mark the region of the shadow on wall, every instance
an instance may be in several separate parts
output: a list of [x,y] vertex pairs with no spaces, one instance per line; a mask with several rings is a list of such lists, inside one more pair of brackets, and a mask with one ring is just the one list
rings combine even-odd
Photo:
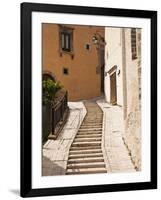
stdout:
[[45,156],[43,156],[42,169],[42,176],[46,176],[61,175],[65,175],[66,171],[67,170],[60,166],[60,164],[61,166],[63,162],[66,162],[64,161],[59,161],[55,162],[50,160],[50,159]]

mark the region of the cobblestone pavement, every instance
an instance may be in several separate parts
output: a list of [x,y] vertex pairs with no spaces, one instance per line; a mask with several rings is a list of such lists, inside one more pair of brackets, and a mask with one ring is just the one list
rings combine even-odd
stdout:
[[115,105],[117,106],[112,106],[107,103],[102,99],[101,99],[97,101],[98,104],[102,109],[104,113],[103,122],[103,140],[102,147],[107,170],[109,172],[135,172],[134,166],[131,160],[131,158],[127,149],[123,142],[122,137],[124,132],[123,119],[123,112],[122,107]]

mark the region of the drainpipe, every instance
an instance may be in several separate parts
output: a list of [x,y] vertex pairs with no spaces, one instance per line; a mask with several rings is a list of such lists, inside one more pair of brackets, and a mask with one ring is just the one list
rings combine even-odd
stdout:
[[123,90],[123,110],[124,120],[126,119],[127,115],[127,87],[126,72],[126,43],[125,32],[125,28],[122,28],[122,74]]

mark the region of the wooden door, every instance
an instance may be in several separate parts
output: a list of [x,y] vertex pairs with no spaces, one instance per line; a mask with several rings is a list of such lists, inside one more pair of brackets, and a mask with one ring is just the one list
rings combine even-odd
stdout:
[[111,95],[110,100],[111,104],[114,104],[112,105],[117,104],[117,95],[116,80],[116,72],[114,72],[110,77],[110,97]]
[[102,66],[101,69],[101,93],[104,93],[104,66]]

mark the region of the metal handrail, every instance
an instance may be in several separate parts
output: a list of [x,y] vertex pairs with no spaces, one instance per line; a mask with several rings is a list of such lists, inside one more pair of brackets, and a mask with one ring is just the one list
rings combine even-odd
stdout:
[[67,91],[66,91],[62,98],[52,107],[52,134],[55,134],[55,130],[57,125],[58,125],[59,122],[63,121],[63,117],[65,112],[68,107],[67,103],[68,99],[68,96]]

